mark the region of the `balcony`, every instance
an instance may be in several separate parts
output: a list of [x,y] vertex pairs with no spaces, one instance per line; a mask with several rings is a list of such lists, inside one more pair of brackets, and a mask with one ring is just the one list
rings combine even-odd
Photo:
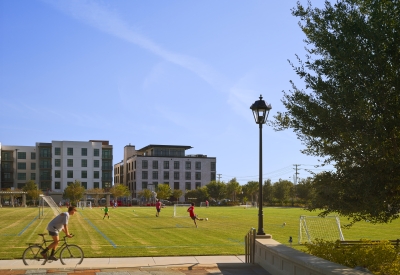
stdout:
[[102,155],[102,159],[113,159],[113,155]]
[[40,154],[39,153],[39,158],[51,158],[52,157],[52,153],[47,153],[43,154],[44,153]]
[[6,168],[2,167],[1,170],[3,172],[11,172],[11,173],[15,170],[12,168]]
[[51,180],[52,180],[52,176],[40,176],[40,180],[46,181]]
[[113,169],[112,165],[105,165],[101,167],[103,171],[104,170],[113,170]]
[[52,165],[50,164],[48,165],[39,165],[39,168],[42,169],[52,169]]
[[14,158],[10,156],[8,157],[2,157],[1,161],[2,160],[3,163],[4,161],[13,162],[14,160]]
[[112,181],[113,178],[110,176],[108,177],[102,177],[102,181]]

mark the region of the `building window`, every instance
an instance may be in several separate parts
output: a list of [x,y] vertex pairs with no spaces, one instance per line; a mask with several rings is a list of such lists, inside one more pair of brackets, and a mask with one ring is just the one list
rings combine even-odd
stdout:
[[26,180],[26,173],[18,173],[18,180]]
[[154,160],[153,162],[152,160],[152,168],[154,169],[158,169],[158,161]]
[[99,171],[94,171],[94,172],[93,176],[94,174],[93,178],[98,179],[100,178],[99,173]]
[[175,190],[179,190],[180,189],[179,186],[179,182],[174,182],[174,188]]
[[93,166],[97,168],[99,167],[99,160],[94,160],[94,165]]
[[94,183],[94,188],[99,188],[99,182],[94,182],[93,185]]
[[102,154],[102,158],[107,158],[107,159],[111,158],[111,150],[107,149],[103,149]]
[[67,167],[73,167],[73,159],[67,159]]
[[201,183],[200,182],[196,182],[195,185],[196,190],[197,189],[201,188]]
[[142,190],[147,189],[147,187],[148,183],[146,182],[142,182]]
[[185,189],[187,190],[191,190],[191,183],[190,182],[186,182],[185,185]]
[[187,180],[191,180],[191,172],[185,172],[185,179]]
[[169,169],[169,161],[164,161],[163,164],[164,169]]
[[216,180],[216,173],[215,172],[211,172],[211,179],[209,180],[214,181]]
[[201,162],[195,162],[195,169],[197,170],[201,170]]
[[40,160],[39,165],[40,168],[47,169],[51,168],[51,160]]
[[178,172],[174,172],[174,180],[179,180],[180,176],[180,173]]
[[81,186],[84,187],[85,190],[87,190],[87,182],[81,182]]
[[142,169],[148,169],[148,161],[146,160],[142,160]]
[[153,171],[152,174],[152,179],[158,179],[158,171]]
[[67,178],[73,178],[73,171],[71,170],[67,170]]
[[148,171],[142,171],[142,179],[148,179]]
[[99,151],[100,153],[99,149],[94,149],[94,156],[100,156]]
[[31,173],[31,180],[36,180],[36,173]]
[[68,155],[72,156],[73,154],[73,148],[67,148],[67,155]]
[[26,163],[24,162],[18,162],[18,167],[17,165],[18,169],[19,170],[26,170]]
[[55,170],[55,178],[61,178],[61,171],[59,170]]
[[36,153],[35,152],[31,152],[31,159],[34,160],[36,159]]
[[55,189],[61,189],[61,183],[59,182],[55,182]]
[[195,175],[195,180],[201,180],[201,172],[196,172]]
[[174,169],[180,169],[180,162],[178,161],[174,161]]
[[47,158],[51,157],[51,148],[40,148],[39,151],[40,157]]
[[26,159],[26,152],[18,152],[18,157],[16,158],[21,159]]
[[81,167],[87,167],[87,159],[82,159],[81,162]]
[[55,167],[60,167],[61,165],[61,159],[55,159]]
[[87,156],[87,148],[81,148],[81,155],[83,156]]
[[185,168],[186,170],[190,170],[191,168],[191,162],[190,161],[186,161],[185,164]]
[[36,163],[31,163],[31,170],[35,170],[36,168]]
[[215,162],[211,162],[211,171],[216,171],[216,163]]
[[164,171],[164,174],[163,179],[165,180],[169,180],[169,171]]
[[87,171],[81,171],[81,178],[87,178]]
[[57,147],[55,147],[55,155],[61,155],[61,148]]

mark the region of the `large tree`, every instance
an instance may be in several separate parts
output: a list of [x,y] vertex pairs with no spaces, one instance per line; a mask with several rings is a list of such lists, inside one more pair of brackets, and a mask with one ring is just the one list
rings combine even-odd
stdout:
[[293,15],[299,18],[299,24],[306,37],[305,41],[307,54],[304,61],[298,57],[298,65],[291,63],[296,73],[305,83],[304,91],[292,82],[292,90],[284,93],[283,103],[287,111],[275,115],[274,129],[279,130],[291,127],[305,146],[304,153],[319,157],[323,160],[322,164],[333,164],[335,171],[320,173],[314,180],[316,195],[309,210],[322,210],[321,215],[337,212],[350,218],[351,222],[367,219],[373,223],[390,221],[399,217],[400,203],[400,37],[400,1],[370,0],[339,0],[333,5],[326,0],[323,8],[313,8],[310,1],[306,7],[299,3],[292,11]]
[[110,193],[112,194],[115,201],[118,201],[119,196],[120,197],[129,196],[130,192],[128,187],[126,185],[120,184],[114,184],[109,190]]
[[216,181],[211,181],[210,183],[206,185],[207,189],[208,189],[208,193],[210,197],[218,201],[226,197],[226,185],[224,182]]
[[74,182],[69,184],[65,189],[64,192],[63,197],[70,200],[72,206],[77,206],[78,201],[83,198],[84,192],[85,192],[85,188],[82,186],[80,181],[76,180]]
[[231,197],[232,201],[236,201],[237,199],[237,195],[241,193],[242,191],[242,189],[240,185],[237,181],[235,177],[226,184],[226,189],[227,195]]
[[36,201],[39,201],[39,197],[42,193],[42,190],[39,189],[37,185],[33,180],[29,180],[25,185],[22,190],[26,192],[27,192],[27,197],[33,201],[35,207],[36,204]]
[[172,191],[169,185],[170,184],[159,184],[158,187],[157,194],[157,198],[162,199],[169,199],[172,194]]

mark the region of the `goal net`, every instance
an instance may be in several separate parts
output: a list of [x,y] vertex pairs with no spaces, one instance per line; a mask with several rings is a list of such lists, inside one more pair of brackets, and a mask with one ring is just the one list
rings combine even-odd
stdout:
[[173,217],[187,217],[188,215],[187,209],[192,205],[188,204],[174,204],[174,208]]
[[79,201],[77,207],[83,209],[87,207],[88,208],[92,209],[92,202],[90,201]]
[[344,241],[344,237],[341,229],[340,220],[338,216],[328,216],[324,217],[314,216],[300,216],[299,242],[301,244],[307,242],[312,243],[316,239],[321,239],[329,241],[334,241],[339,240]]
[[55,216],[59,215],[62,212],[58,205],[56,204],[51,196],[47,196],[41,195],[41,197],[43,201],[42,206],[46,205],[44,204],[46,203],[52,210]]
[[246,203],[245,207],[248,208],[257,208],[257,202],[248,202],[250,201],[246,202]]
[[208,207],[206,202],[201,202],[200,205],[200,207]]

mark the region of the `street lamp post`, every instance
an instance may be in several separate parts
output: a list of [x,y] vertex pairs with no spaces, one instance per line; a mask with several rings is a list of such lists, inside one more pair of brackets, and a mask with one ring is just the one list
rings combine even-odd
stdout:
[[262,101],[262,95],[260,95],[259,99],[252,104],[250,108],[252,110],[253,114],[256,124],[259,124],[259,201],[258,228],[257,235],[265,235],[263,228],[263,205],[262,182],[262,125],[266,123],[269,112],[272,108],[270,104],[267,105],[263,99]]

